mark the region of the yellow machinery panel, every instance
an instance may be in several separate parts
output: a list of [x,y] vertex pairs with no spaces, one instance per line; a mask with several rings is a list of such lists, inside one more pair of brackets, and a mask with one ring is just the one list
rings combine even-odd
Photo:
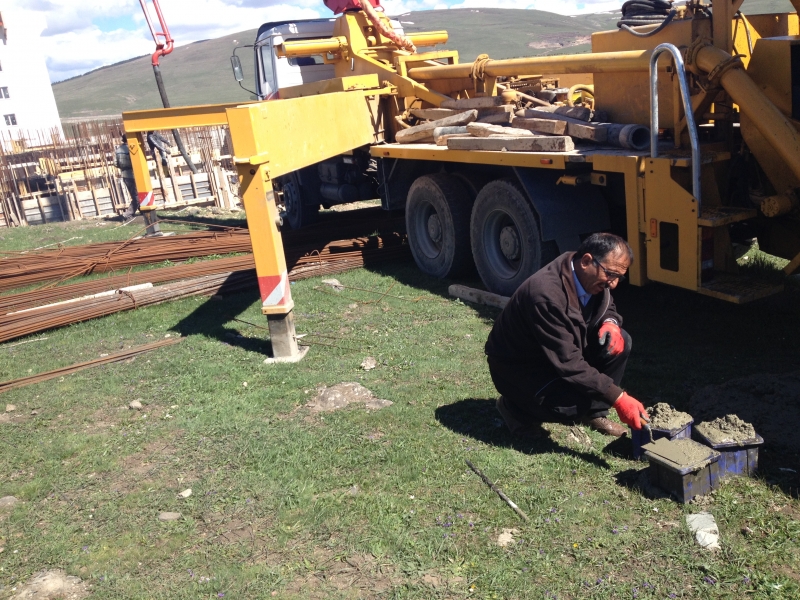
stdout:
[[[649,74],[646,69],[639,72],[617,73],[594,73],[595,106],[609,113],[610,122],[650,125],[650,109]],[[710,23],[706,20],[686,20],[671,23],[660,32],[650,37],[638,38],[623,30],[606,31],[592,34],[592,53],[634,50],[652,50],[661,43],[671,43],[679,47],[691,44],[694,35],[711,37]],[[662,74],[659,78],[659,127],[670,129],[673,125],[673,87],[672,78]],[[665,52],[658,64],[669,64],[670,60]]]
[[644,162],[645,170],[645,187],[644,192],[645,242],[647,246],[647,275],[649,279],[692,290],[697,290],[699,281],[699,230],[697,222],[697,203],[695,198],[671,177],[671,160],[646,158]]
[[253,164],[268,163],[269,177],[274,178],[365,145],[373,144],[381,129],[377,96],[368,96],[355,92],[341,92],[284,100],[277,100],[228,109],[227,113],[236,161],[249,161]]

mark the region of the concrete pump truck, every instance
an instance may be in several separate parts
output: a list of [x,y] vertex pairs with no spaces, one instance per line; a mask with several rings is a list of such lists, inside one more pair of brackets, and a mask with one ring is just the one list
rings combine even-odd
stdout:
[[432,49],[448,40],[446,31],[407,34],[378,10],[380,0],[325,0],[339,17],[308,22],[267,23],[259,29],[255,50],[258,101],[242,104],[199,106],[123,113],[140,194],[148,192],[149,178],[141,144],[146,131],[205,125],[229,125],[254,254],[264,312],[268,318],[275,356],[293,360],[299,356],[280,230],[312,221],[320,206],[379,197],[384,209],[404,209],[410,248],[420,270],[438,277],[454,277],[474,265],[488,290],[506,295],[558,253],[576,248],[585,235],[610,230],[626,238],[638,257],[628,276],[635,286],[657,281],[735,302],[751,301],[781,288],[738,273],[731,243],[743,228],[757,236],[761,249],[789,260],[787,274],[800,267],[800,34],[797,12],[744,17],[740,0],[687,1],[643,0],[626,4],[620,29],[592,34],[592,53],[495,60],[486,55],[461,65],[456,51]]

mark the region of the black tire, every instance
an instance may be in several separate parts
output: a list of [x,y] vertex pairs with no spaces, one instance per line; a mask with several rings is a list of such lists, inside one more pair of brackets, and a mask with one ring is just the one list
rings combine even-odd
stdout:
[[444,172],[420,177],[414,181],[408,193],[406,205],[406,222],[409,244],[416,263],[424,273],[440,278],[452,277],[462,273],[472,267],[472,257],[469,238],[472,197],[463,183],[453,176]]
[[285,178],[282,188],[284,209],[282,216],[284,225],[293,230],[297,230],[314,222],[318,216],[319,210],[319,204],[309,204],[307,196],[309,195],[304,187],[300,185],[299,177],[293,172]]
[[491,292],[507,296],[512,295],[521,284],[541,267],[541,239],[537,219],[523,191],[512,180],[502,179],[493,181],[484,186],[476,198],[471,217],[471,230],[472,248],[475,265],[483,282]]

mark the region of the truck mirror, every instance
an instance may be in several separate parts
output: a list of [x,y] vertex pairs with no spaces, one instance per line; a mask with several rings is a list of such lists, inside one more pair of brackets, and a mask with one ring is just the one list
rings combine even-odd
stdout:
[[230,58],[234,76],[237,82],[242,82],[244,78],[243,73],[241,62],[238,56],[234,55],[230,57]]

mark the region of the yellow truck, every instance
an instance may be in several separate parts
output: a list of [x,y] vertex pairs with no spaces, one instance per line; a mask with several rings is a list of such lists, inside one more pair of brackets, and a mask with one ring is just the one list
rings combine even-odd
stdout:
[[[629,279],[635,286],[657,281],[735,302],[747,302],[775,292],[779,287],[738,274],[731,241],[739,236],[757,236],[761,249],[790,260],[787,273],[800,267],[800,40],[797,13],[745,16],[739,10],[743,0],[714,0],[713,6],[689,1],[641,24],[593,34],[591,54],[493,60],[485,54],[471,63],[459,64],[457,51],[430,49],[448,40],[444,31],[406,35],[375,10],[347,10],[312,36],[287,35],[263,26],[256,44],[257,83],[262,100],[245,104],[186,107],[123,113],[140,196],[149,184],[141,144],[146,131],[206,125],[229,125],[256,264],[264,312],[268,317],[275,355],[292,361],[300,356],[294,334],[292,306],[280,233],[287,220],[297,227],[319,207],[378,194],[385,209],[405,209],[409,245],[420,270],[438,277],[453,277],[474,264],[488,290],[507,295],[552,257],[575,248],[591,231],[613,231],[626,237],[636,255]],[[313,66],[317,75],[298,84],[266,90],[265,61],[273,68]]]

